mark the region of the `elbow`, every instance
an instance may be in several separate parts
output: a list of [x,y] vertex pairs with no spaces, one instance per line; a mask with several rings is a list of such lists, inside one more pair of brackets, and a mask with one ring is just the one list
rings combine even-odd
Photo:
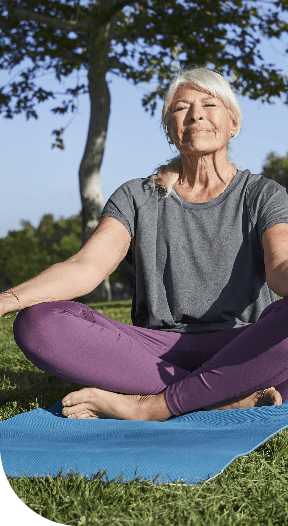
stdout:
[[274,273],[274,275],[269,277],[266,276],[266,282],[271,291],[281,297],[285,297],[288,296],[288,274],[286,278],[286,274],[278,273]]

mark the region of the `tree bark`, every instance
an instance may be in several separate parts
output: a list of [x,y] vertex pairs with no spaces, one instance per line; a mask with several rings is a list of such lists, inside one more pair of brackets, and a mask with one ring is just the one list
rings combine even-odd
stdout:
[[[82,233],[82,246],[93,233],[99,222],[100,216],[104,206],[104,202],[101,189],[100,174],[100,169],[104,152],[107,131],[110,112],[110,92],[106,78],[106,74],[109,69],[109,53],[111,37],[116,22],[115,17],[111,21],[104,26],[91,33],[89,45],[89,57],[88,84],[91,108],[88,135],[84,153],[79,169],[79,178],[82,207],[83,228]],[[111,301],[112,297],[109,281],[107,277],[96,289],[83,298],[98,301]]]

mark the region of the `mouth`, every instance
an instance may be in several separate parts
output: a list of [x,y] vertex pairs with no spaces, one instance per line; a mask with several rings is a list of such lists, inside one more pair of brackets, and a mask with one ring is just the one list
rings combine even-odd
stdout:
[[209,130],[201,128],[191,128],[189,129],[184,132],[184,135],[188,133],[196,133],[204,131],[212,131],[210,130]]

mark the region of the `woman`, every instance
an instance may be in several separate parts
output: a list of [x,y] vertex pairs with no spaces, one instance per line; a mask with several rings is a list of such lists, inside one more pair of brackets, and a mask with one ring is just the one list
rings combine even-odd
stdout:
[[[248,408],[261,405],[279,405],[288,398],[288,242],[288,198],[283,186],[247,170],[239,171],[230,163],[226,155],[229,139],[239,134],[242,120],[240,108],[229,83],[219,74],[203,67],[182,71],[170,84],[163,107],[163,124],[169,140],[181,154],[148,179],[132,179],[117,189],[107,202],[97,229],[81,249],[66,261],[53,265],[32,279],[2,294],[0,303],[2,315],[15,310],[19,303],[21,310],[14,323],[13,331],[16,343],[24,353],[39,369],[86,387],[63,397],[63,415],[72,418],[107,418],[162,421],[197,410]],[[132,310],[133,327],[114,321],[80,303],[67,300],[87,294],[113,272],[128,252],[131,243],[135,274],[135,286]],[[277,295],[286,297],[277,301]]]

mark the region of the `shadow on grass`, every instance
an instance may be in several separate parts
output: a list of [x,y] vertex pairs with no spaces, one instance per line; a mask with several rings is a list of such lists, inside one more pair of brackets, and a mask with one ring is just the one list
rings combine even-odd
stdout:
[[[46,409],[68,394],[69,392],[83,388],[83,385],[70,383],[60,378],[37,370],[33,371],[27,370],[19,372],[11,371],[6,369],[0,368],[0,404],[1,408],[0,412],[3,420],[24,412],[37,408],[41,408]],[[13,411],[11,408],[12,403]]]

